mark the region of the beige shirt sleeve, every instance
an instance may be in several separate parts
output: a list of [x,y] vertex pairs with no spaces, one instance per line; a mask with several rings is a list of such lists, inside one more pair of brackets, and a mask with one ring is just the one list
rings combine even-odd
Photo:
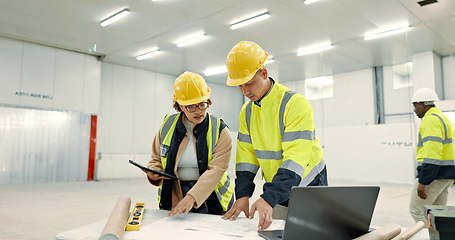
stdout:
[[195,199],[195,207],[197,208],[201,206],[214,190],[216,186],[219,182],[223,176],[224,172],[228,170],[231,155],[232,145],[231,134],[227,126],[221,132],[219,138],[212,154],[212,159],[208,165],[208,169],[200,176],[196,184],[190,189],[188,193]]
[[[148,168],[150,168],[156,170],[162,170],[162,164],[160,154],[160,132],[159,130],[155,136],[152,146],[152,151],[151,160],[149,161]],[[148,181],[153,185],[155,186],[159,186],[160,185],[162,180],[159,180],[155,181],[147,177]]]

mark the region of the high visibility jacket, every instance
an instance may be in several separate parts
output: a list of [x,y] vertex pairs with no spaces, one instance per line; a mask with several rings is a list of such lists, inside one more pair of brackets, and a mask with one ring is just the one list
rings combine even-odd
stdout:
[[420,126],[419,139],[416,151],[416,158],[418,165],[417,169],[418,173],[419,183],[426,185],[430,184],[435,179],[455,179],[455,147],[454,142],[455,132],[454,125],[442,113],[437,107],[431,107],[425,114]]
[[260,167],[264,178],[267,183],[264,186],[264,193],[260,196],[273,207],[277,204],[288,200],[292,186],[310,186],[314,180],[322,176],[323,182],[315,185],[327,185],[326,177],[325,164],[322,159],[323,155],[321,147],[315,133],[314,119],[311,105],[303,96],[270,79],[273,83],[273,87],[261,101],[259,106],[249,101],[243,105],[239,116],[240,120],[240,126],[237,143],[236,168],[236,198],[251,196],[254,189],[253,179]]
[[[186,134],[186,130],[183,124],[183,113],[166,116],[160,130],[160,154],[162,167],[166,173],[174,174],[176,154],[182,139]],[[203,122],[195,126],[193,133],[196,138],[196,153],[198,161],[199,174],[201,175],[207,170],[209,162],[212,160],[212,154],[220,135],[220,133],[227,125],[220,119],[207,113],[207,115]],[[233,194],[233,186],[228,175],[226,170],[212,193],[205,202],[209,213],[216,214],[222,214],[230,209],[234,201]],[[158,200],[161,209],[170,210],[172,206],[171,191],[172,193],[173,180],[163,180],[159,188],[158,195]],[[180,125],[178,132],[175,126]]]

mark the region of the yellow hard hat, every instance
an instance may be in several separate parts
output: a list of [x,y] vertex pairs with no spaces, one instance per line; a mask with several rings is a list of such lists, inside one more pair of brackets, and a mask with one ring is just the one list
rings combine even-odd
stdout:
[[210,98],[210,89],[207,85],[203,77],[198,74],[190,72],[184,72],[175,80],[174,85],[174,92],[173,99],[182,105],[190,105],[202,102]]
[[267,59],[268,53],[263,50],[259,45],[253,42],[247,41],[243,41],[238,43],[232,48],[227,57],[226,63],[228,70],[228,77],[226,83],[229,86],[236,86],[241,85],[251,80],[259,69],[261,68]]

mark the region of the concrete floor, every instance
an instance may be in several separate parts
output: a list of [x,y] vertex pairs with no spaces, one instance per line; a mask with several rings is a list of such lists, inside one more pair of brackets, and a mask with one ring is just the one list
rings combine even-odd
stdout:
[[[119,196],[123,195],[130,196],[133,205],[137,202],[145,202],[146,208],[157,209],[157,202],[156,198],[157,188],[151,186],[145,179],[118,180],[83,182],[55,183],[15,185],[0,185],[0,240],[17,240],[55,239],[56,234],[96,222],[107,219]],[[400,184],[342,181],[331,180],[329,184],[333,186],[375,185],[381,187],[380,193],[372,221],[372,226],[382,226],[392,223],[397,223],[404,227],[412,226],[414,222],[408,212],[409,195],[413,185],[407,184]],[[455,187],[451,187],[450,191],[448,205],[455,206]],[[257,198],[260,193],[259,189],[252,198]]]

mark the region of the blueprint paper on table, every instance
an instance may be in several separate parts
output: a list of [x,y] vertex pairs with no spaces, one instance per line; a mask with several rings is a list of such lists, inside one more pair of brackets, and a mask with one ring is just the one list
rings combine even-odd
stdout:
[[[243,217],[239,217],[233,221],[221,219],[221,215],[199,214],[190,213],[188,214],[181,214],[177,216],[166,217],[146,226],[143,226],[140,231],[125,233],[125,239],[145,239],[146,236],[156,238],[163,237],[163,239],[173,239],[173,237],[179,237],[179,239],[192,240],[208,239],[227,240],[250,239],[263,239],[257,234],[258,219],[257,215],[253,220]],[[271,230],[284,228],[284,220],[273,220],[272,226],[267,229]]]

